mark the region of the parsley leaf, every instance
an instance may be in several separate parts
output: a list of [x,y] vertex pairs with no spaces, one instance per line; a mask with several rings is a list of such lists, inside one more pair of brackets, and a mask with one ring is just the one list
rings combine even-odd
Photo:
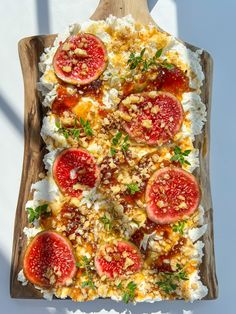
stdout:
[[88,287],[94,289],[95,287],[93,282],[91,279],[83,282],[82,283],[81,287],[83,288]]
[[26,208],[28,212],[28,218],[30,223],[32,223],[34,220],[39,219],[40,216],[43,215],[50,216],[51,214],[51,213],[47,211],[48,207],[48,204],[44,204],[39,206],[34,209],[30,207],[28,208]]
[[123,295],[122,299],[126,304],[130,301],[133,301],[135,296],[135,289],[137,288],[137,284],[132,281],[130,282],[129,282]]
[[129,137],[127,134],[124,139],[123,143],[121,147],[121,149],[124,153],[128,151],[127,150],[129,149],[130,144],[128,143],[127,143],[129,139]]
[[169,70],[174,68],[174,65],[170,63],[169,64],[166,58],[161,64],[161,66],[167,69],[169,69]]
[[158,50],[157,49],[155,56],[155,58],[159,58],[162,54],[163,50],[162,48]]
[[162,278],[161,279],[163,280],[161,280],[156,283],[163,291],[167,293],[171,293],[175,291],[178,286],[178,283],[182,280],[188,280],[188,278],[187,274],[179,264],[177,264],[177,271],[175,272],[161,272],[160,274]]
[[131,184],[127,184],[127,188],[129,193],[132,195],[136,194],[135,193],[140,191],[139,187],[137,183],[129,183]]
[[91,270],[91,259],[87,258],[87,256],[82,256],[81,261],[76,263],[76,265],[78,268],[85,269],[84,275],[86,275],[88,279],[88,280],[82,282],[81,288],[90,288],[95,289],[95,287],[92,276]]
[[112,226],[112,223],[110,219],[104,214],[103,217],[100,217],[99,220],[101,222],[104,224],[104,228],[108,230],[110,230]]
[[78,140],[80,135],[80,131],[77,127],[77,119],[75,119],[74,126],[74,128],[68,128],[62,127],[59,121],[56,121],[55,124],[58,129],[57,132],[62,133],[60,134],[64,134],[63,135],[67,140],[69,137],[69,136],[73,137],[73,138]]
[[88,268],[90,268],[90,264],[91,260],[86,256],[82,256],[81,261],[76,263],[76,266],[80,268],[90,269]]
[[112,143],[114,146],[118,145],[122,136],[122,134],[119,130],[116,135],[112,138]]
[[174,154],[171,158],[170,160],[173,161],[177,161],[181,163],[182,165],[184,164],[191,165],[190,162],[185,159],[185,157],[189,155],[191,151],[192,150],[186,150],[182,152],[181,148],[177,146],[174,149]]
[[116,154],[117,150],[113,147],[111,147],[110,150],[112,156],[114,156]]
[[140,54],[138,55],[136,55],[132,52],[129,57],[128,62],[129,66],[130,64],[130,69],[132,70],[136,68],[139,64],[143,62],[143,59],[142,59],[146,49],[147,48],[143,48]]
[[122,284],[120,282],[117,286],[118,289],[122,289]]
[[[117,152],[117,149],[113,146],[117,146],[120,145],[122,136],[122,134],[119,130],[114,137],[112,139],[112,145],[110,149],[110,152],[113,157]],[[130,144],[128,143],[129,137],[127,134],[124,138],[122,143],[120,147],[122,152],[125,154],[129,148]]]
[[149,68],[154,65],[157,65],[157,59],[161,57],[163,50],[162,48],[156,51],[155,55],[152,57],[148,59],[143,59],[143,58],[146,48],[143,48],[140,54],[135,55],[134,52],[131,52],[127,63],[129,64],[131,70],[135,69],[137,66],[141,65],[141,69],[143,73],[144,72],[148,71]]
[[182,236],[184,233],[184,229],[186,224],[186,220],[182,220],[184,221],[179,221],[175,224],[173,225],[172,230],[175,232],[179,232]]
[[86,135],[88,136],[92,136],[93,135],[93,131],[90,125],[90,123],[87,119],[86,121],[82,118],[80,118],[80,123],[82,126]]

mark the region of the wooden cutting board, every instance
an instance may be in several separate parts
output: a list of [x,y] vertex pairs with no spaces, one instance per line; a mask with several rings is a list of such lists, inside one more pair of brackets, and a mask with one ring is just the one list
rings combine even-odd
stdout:
[[[24,130],[25,140],[23,168],[17,208],[16,212],[12,256],[10,286],[10,293],[12,298],[42,298],[42,295],[30,284],[24,287],[18,282],[17,277],[18,272],[22,269],[22,264],[24,252],[26,245],[26,238],[23,233],[23,229],[27,224],[27,216],[25,210],[25,205],[27,201],[32,195],[30,191],[31,184],[39,180],[38,174],[44,170],[42,159],[46,151],[40,133],[43,111],[40,100],[40,96],[36,89],[36,84],[39,79],[39,75],[38,66],[39,58],[45,48],[52,44],[56,35],[43,35],[24,38],[19,42],[19,54],[23,74],[25,91]],[[201,275],[203,283],[208,287],[209,292],[205,299],[215,299],[218,295],[218,290],[215,266],[215,261],[213,237],[213,212],[210,187],[209,174],[209,153],[210,131],[211,94],[212,80],[212,60],[209,54],[204,50],[201,56],[201,63],[205,76],[205,80],[201,92],[201,97],[207,108],[207,122],[204,127],[202,134],[196,137],[195,147],[199,149],[200,153],[200,166],[195,173],[200,183],[202,191],[202,204],[206,210],[205,221],[208,225],[208,229],[202,239],[205,244],[205,253],[201,269]],[[130,14],[137,20],[145,24],[154,22],[148,11],[147,0],[101,0],[95,12],[91,18],[95,20],[104,19],[111,14],[120,17]],[[183,43],[189,48],[194,51],[200,49],[187,43]]]

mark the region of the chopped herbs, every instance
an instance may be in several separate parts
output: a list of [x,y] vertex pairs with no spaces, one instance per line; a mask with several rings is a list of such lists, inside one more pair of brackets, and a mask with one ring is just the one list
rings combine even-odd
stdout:
[[55,124],[58,129],[57,131],[63,135],[67,140],[69,137],[70,136],[75,139],[78,140],[80,135],[80,131],[77,127],[77,119],[75,119],[74,122],[74,128],[68,128],[62,127],[59,121],[56,121]]
[[28,214],[28,218],[30,223],[31,223],[35,220],[40,218],[39,217],[42,215],[49,216],[51,215],[51,212],[48,211],[48,204],[43,204],[45,205],[41,205],[35,208],[36,209],[30,208],[32,207],[27,208]]
[[86,275],[88,279],[88,280],[82,282],[81,288],[90,288],[94,289],[95,287],[95,286],[92,279],[91,268],[91,259],[87,258],[87,256],[83,256],[81,259],[81,261],[76,263],[76,265],[78,268],[85,269],[84,273],[81,275]]
[[110,149],[110,152],[113,157],[117,152],[117,149],[114,147],[120,145],[121,150],[124,154],[128,151],[129,147],[130,144],[128,143],[129,137],[128,135],[125,136],[123,140],[123,142],[121,142],[122,134],[119,130],[116,135],[112,138],[112,145]]
[[101,222],[104,224],[104,228],[107,230],[110,230],[112,226],[112,224],[111,219],[109,219],[104,213],[103,217],[100,217],[99,220]]
[[184,234],[184,230],[186,223],[186,222],[184,219],[183,221],[179,221],[175,224],[173,225],[172,229],[174,232],[178,232],[182,235]]
[[127,62],[129,64],[129,68],[132,70],[140,66],[141,71],[144,72],[148,71],[152,66],[156,66],[159,64],[163,67],[169,69],[171,69],[175,66],[172,64],[167,62],[167,59],[161,60],[156,60],[160,58],[163,52],[163,50],[162,48],[156,51],[155,55],[152,57],[148,59],[145,59],[143,58],[146,48],[143,48],[140,53],[141,54],[136,54],[133,52],[131,53]]
[[188,277],[186,273],[183,269],[178,263],[177,265],[177,269],[179,269],[175,272],[161,272],[160,274],[162,278],[161,278],[162,280],[158,282],[157,283],[157,284],[163,291],[167,293],[171,293],[175,291],[178,286],[178,283],[182,280],[188,280]]
[[143,56],[145,52],[146,48],[143,48],[140,53],[141,54],[135,55],[135,53],[133,52],[131,53],[128,60],[128,63],[131,70],[135,69],[139,64],[143,63]]
[[174,149],[174,154],[171,158],[170,160],[172,161],[176,161],[181,163],[182,165],[184,164],[191,165],[190,162],[185,159],[185,157],[189,155],[191,151],[192,150],[186,150],[182,152],[181,148],[177,146]]
[[161,64],[161,66],[165,68],[170,70],[174,68],[174,65],[170,63],[167,62],[167,59],[165,59]]
[[110,151],[112,156],[114,156],[117,152],[117,150],[113,147],[111,147]]
[[132,281],[130,282],[129,282],[123,295],[122,299],[126,304],[130,301],[133,301],[135,296],[135,290],[137,286],[137,284]]
[[112,143],[114,146],[118,145],[122,136],[122,133],[121,132],[117,132],[117,133],[112,139]]
[[[78,140],[80,136],[80,130],[78,127],[78,123],[76,118],[74,121],[74,127],[72,128],[68,128],[62,127],[59,121],[56,121],[55,124],[58,129],[57,131],[62,134],[67,140],[69,137],[70,136],[75,139]],[[88,120],[86,120],[86,121],[81,118],[80,119],[80,123],[83,129],[86,136],[91,136],[93,135],[93,131]]]
[[86,120],[86,121],[81,118],[80,119],[80,123],[82,126],[86,135],[88,136],[92,136],[93,135],[93,131],[88,120]]
[[118,289],[122,289],[122,284],[120,282],[117,286]]
[[127,152],[128,148],[129,150],[129,145],[131,144],[127,143],[129,139],[129,137],[130,136],[126,135],[123,142],[121,146],[121,149],[124,153]]
[[91,260],[86,256],[82,256],[81,261],[76,263],[76,266],[79,268],[89,269],[90,268],[90,264]]
[[127,188],[128,192],[132,195],[136,194],[135,193],[140,191],[139,187],[137,183],[129,183],[131,184],[127,184]]
[[155,58],[159,58],[162,54],[163,50],[162,48],[158,50],[157,49],[155,56]]
[[82,283],[81,287],[83,288],[87,288],[86,287],[94,289],[95,288],[94,284],[92,280],[88,280],[83,282]]

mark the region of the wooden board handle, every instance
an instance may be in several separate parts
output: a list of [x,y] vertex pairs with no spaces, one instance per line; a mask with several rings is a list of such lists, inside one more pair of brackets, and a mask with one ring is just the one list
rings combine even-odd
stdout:
[[126,15],[131,14],[136,20],[145,24],[147,24],[153,21],[151,17],[148,9],[147,0],[100,0],[99,4],[93,15],[92,14],[91,19],[95,20],[99,20],[107,18],[110,14],[111,14],[118,17],[122,17]]

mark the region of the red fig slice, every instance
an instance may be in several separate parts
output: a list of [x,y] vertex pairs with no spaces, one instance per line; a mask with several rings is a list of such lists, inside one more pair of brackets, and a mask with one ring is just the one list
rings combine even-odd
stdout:
[[63,194],[74,197],[80,197],[83,190],[87,190],[92,188],[96,186],[100,179],[100,171],[92,155],[88,152],[82,149],[76,148],[69,148],[63,150],[56,158],[53,165],[53,175],[56,182]]
[[127,241],[121,240],[123,241],[115,241],[106,244],[101,247],[98,251],[95,258],[95,267],[100,277],[104,275],[110,278],[120,277],[129,275],[139,271],[142,267],[143,262],[141,254],[137,247],[133,244]]
[[127,133],[138,142],[153,145],[160,145],[165,143],[172,139],[179,130],[182,124],[183,118],[183,111],[182,106],[178,99],[172,94],[165,92],[150,92],[148,93],[143,93],[130,95],[121,102],[120,110],[125,114],[121,116],[125,120],[123,125]]
[[86,151],[82,149],[73,148],[69,148],[62,151],[56,158],[54,162],[53,169],[53,175],[56,182],[63,194],[74,197],[80,197],[83,190],[87,190],[92,188],[96,186],[100,179],[100,171],[92,155]]
[[105,69],[107,65],[107,55],[105,47],[102,41],[97,37],[91,34],[85,33],[68,37],[64,43],[61,43],[55,54],[53,61],[53,65],[56,75],[62,80],[67,83],[78,85],[84,85],[89,83],[97,79],[102,73]]
[[61,286],[70,281],[74,276],[76,272],[76,263],[72,249],[71,243],[64,237],[58,233],[53,231],[43,231],[36,235],[27,248],[25,254],[23,264],[23,270],[26,277],[31,283],[44,288],[56,287]]
[[166,167],[156,171],[149,180],[147,185],[145,199],[146,197],[147,208],[146,208],[149,219],[160,224],[168,224],[191,215],[198,207],[200,200],[200,189],[196,178],[191,174],[182,169],[175,167]]

